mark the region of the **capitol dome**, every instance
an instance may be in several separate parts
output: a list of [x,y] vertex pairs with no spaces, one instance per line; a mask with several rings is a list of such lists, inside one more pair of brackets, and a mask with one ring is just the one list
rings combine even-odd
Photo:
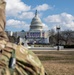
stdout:
[[43,25],[39,17],[38,16],[37,11],[36,9],[35,16],[32,20],[30,27],[30,30],[37,30],[35,31],[41,30],[39,31],[43,30]]

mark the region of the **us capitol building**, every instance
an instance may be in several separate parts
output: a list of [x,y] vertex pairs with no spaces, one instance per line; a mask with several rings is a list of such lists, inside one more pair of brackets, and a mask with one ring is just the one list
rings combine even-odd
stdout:
[[21,39],[24,39],[26,36],[26,38],[29,44],[30,43],[49,43],[49,40],[48,31],[44,31],[43,28],[43,24],[41,20],[38,15],[37,10],[36,10],[34,18],[32,19],[29,31],[25,32],[26,31],[14,32],[8,31],[8,35],[12,35],[16,37],[19,37],[19,35]]

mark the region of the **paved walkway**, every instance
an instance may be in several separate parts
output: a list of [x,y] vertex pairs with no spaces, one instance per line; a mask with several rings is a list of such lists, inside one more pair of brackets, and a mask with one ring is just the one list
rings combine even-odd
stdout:
[[[34,48],[29,48],[29,50],[36,51],[58,51],[56,48],[46,47],[32,47]],[[74,49],[60,49],[59,51],[74,51]]]

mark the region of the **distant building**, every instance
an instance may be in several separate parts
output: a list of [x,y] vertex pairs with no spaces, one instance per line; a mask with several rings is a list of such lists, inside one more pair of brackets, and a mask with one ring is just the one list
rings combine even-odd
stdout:
[[9,36],[13,36],[13,32],[11,31],[6,31],[7,35]]
[[[23,31],[18,32],[14,32],[13,35],[13,36],[17,37],[16,38],[20,36],[22,38],[26,38],[29,44],[30,43],[35,43],[33,42],[38,43],[49,43],[49,38],[48,33],[49,35],[48,31],[44,31],[43,28],[43,22],[42,24],[41,20],[38,15],[37,10],[36,10],[34,18],[32,20],[29,31],[26,32],[22,30]],[[9,34],[7,35],[10,35],[10,32],[8,32]]]
[[39,19],[37,11],[36,9],[35,15],[31,22],[30,29],[26,34],[26,36],[30,44],[31,43],[35,42],[38,43],[49,43],[48,38],[48,32],[44,31],[43,28],[43,22],[42,24],[40,17]]
[[15,31],[14,36],[18,38],[18,37],[25,38],[26,32],[24,31],[18,31],[20,32],[16,32]]

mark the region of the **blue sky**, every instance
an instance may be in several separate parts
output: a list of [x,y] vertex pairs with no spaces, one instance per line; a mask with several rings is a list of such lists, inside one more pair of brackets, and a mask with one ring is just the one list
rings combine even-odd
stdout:
[[65,30],[69,29],[70,30],[74,30],[74,0],[11,0],[13,1],[9,0],[6,0],[7,3],[6,8],[6,22],[7,20],[6,26],[6,30],[13,31],[19,31],[23,30],[28,31],[29,29],[30,24],[32,19],[34,16],[34,14],[36,9],[38,10],[38,14],[41,19],[43,23],[44,28],[45,30],[56,29],[56,25],[57,26],[59,25],[61,28],[61,30]]

